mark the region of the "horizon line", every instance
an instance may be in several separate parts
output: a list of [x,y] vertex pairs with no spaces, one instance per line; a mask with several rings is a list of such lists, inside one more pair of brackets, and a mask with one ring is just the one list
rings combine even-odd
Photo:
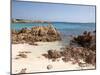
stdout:
[[16,19],[27,20],[34,21],[38,21],[51,22],[60,22],[73,23],[97,23],[95,22],[81,22],[69,21],[54,21],[46,20],[42,20],[38,19],[38,20],[27,19],[15,18],[11,18],[12,21],[12,19]]

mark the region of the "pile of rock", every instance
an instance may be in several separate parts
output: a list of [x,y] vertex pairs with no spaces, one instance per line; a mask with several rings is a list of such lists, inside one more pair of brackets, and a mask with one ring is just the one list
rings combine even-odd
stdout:
[[34,42],[42,41],[45,42],[49,42],[54,41],[61,40],[60,33],[51,25],[47,25],[49,26],[35,26],[30,29],[26,28],[22,28],[21,30],[15,31],[17,30],[12,30],[12,42],[13,44],[24,43],[34,44]]

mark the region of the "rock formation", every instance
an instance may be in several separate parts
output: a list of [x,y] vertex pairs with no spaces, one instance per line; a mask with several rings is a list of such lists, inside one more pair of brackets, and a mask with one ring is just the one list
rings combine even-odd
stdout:
[[95,34],[93,36],[91,32],[89,32],[85,31],[85,33],[84,31],[82,35],[77,35],[79,36],[75,37],[71,40],[71,44],[74,44],[72,43],[79,45],[77,46],[81,46],[87,48],[88,48],[92,45],[95,45],[96,41]]
[[22,29],[18,31],[14,30],[12,30],[12,43],[16,44],[21,43],[25,43],[34,44],[34,42],[42,41],[45,42],[57,41],[58,39],[58,41],[61,40],[60,33],[50,24],[47,26],[35,26],[30,29],[26,28],[22,28]]

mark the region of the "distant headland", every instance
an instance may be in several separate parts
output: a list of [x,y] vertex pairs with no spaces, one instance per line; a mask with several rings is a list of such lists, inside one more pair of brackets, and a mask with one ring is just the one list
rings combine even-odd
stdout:
[[[34,20],[22,19],[13,19],[12,17],[11,22],[12,23],[47,23],[58,22],[60,23],[61,22],[62,24],[62,21],[53,21],[41,20]],[[96,22],[69,22],[65,21],[63,23],[91,23],[89,24],[94,23]]]
[[14,23],[51,23],[49,21],[43,20],[31,20],[19,19],[12,19],[11,22]]

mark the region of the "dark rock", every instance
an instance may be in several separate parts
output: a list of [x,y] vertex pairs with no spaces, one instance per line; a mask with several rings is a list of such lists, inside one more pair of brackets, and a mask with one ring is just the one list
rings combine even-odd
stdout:
[[18,54],[20,55],[16,55],[22,57],[23,58],[27,58],[27,55],[22,53]]
[[83,47],[89,47],[91,44],[93,38],[91,32],[89,32],[85,31],[83,34],[73,38],[73,40],[71,42],[75,43]]
[[90,52],[90,54],[86,56],[85,61],[86,63],[94,65],[96,64],[96,55],[92,52]]
[[61,59],[65,62],[67,62],[71,60],[71,59],[67,57],[65,57]]
[[52,65],[48,65],[47,68],[49,70],[53,68],[53,66]]
[[48,54],[42,54],[42,56],[45,56],[43,57],[48,58]]
[[22,68],[19,74],[23,74],[26,73],[27,68],[23,68],[23,70]]
[[51,60],[51,58],[56,58],[54,59],[59,58],[61,57],[61,53],[59,51],[53,50],[49,50],[48,52],[48,56]]

